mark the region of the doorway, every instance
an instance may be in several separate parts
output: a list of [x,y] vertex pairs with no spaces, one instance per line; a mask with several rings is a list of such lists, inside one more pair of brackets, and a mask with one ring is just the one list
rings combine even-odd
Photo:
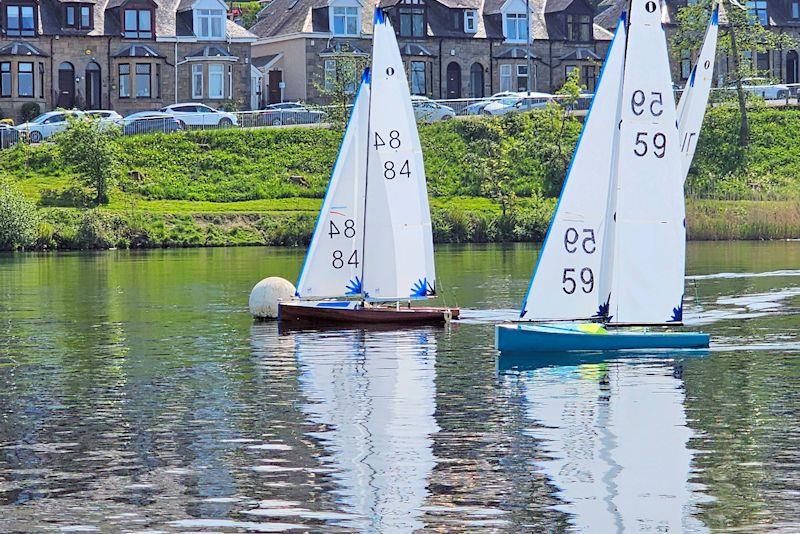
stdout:
[[86,105],[87,109],[94,110],[100,109],[102,105],[101,100],[101,72],[100,67],[96,62],[92,61],[87,65],[85,78],[86,84]]
[[472,64],[470,71],[470,93],[471,98],[484,98],[484,67],[478,62]]
[[446,71],[446,77],[447,81],[446,86],[447,91],[446,96],[447,99],[456,99],[461,98],[461,66],[456,62],[452,62],[448,64]]
[[792,84],[798,83],[798,52],[792,50],[787,53],[786,60],[786,83]]
[[58,76],[58,83],[59,91],[57,99],[57,107],[68,109],[73,108],[75,103],[75,77],[74,68],[72,64],[68,62],[64,62],[59,65]]
[[282,82],[282,71],[278,70],[270,70],[268,77],[268,104],[282,102],[282,91],[280,86]]

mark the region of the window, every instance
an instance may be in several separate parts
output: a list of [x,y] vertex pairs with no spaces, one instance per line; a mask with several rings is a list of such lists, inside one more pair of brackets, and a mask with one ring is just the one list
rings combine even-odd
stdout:
[[401,8],[399,9],[400,23],[400,36],[409,37],[420,37],[424,36],[425,23],[424,25],[425,13],[424,8]]
[[691,76],[691,54],[689,50],[682,50],[681,53],[680,67],[681,73],[681,78],[685,80]]
[[512,65],[508,64],[501,64],[500,67],[500,92],[508,92],[512,90]]
[[523,42],[527,41],[528,36],[527,19],[526,14],[516,13],[509,13],[505,15],[506,37],[507,41],[514,41]]
[[136,65],[136,76],[135,80],[136,90],[136,98],[151,98],[152,94],[151,79],[151,72],[152,66],[148,63],[140,63]]
[[568,41],[586,42],[591,41],[591,20],[589,15],[578,15],[568,14],[566,16],[567,38]]
[[39,98],[42,99],[44,98],[44,82],[45,68],[44,63],[40,62],[39,65]]
[[123,64],[119,64],[118,68],[119,86],[119,98],[130,98],[131,94],[130,64],[125,63]]
[[90,6],[80,6],[80,29],[89,29],[92,27],[91,18],[91,11],[92,11]]
[[464,31],[467,33],[477,33],[477,12],[474,10],[464,10]]
[[751,0],[746,3],[749,15],[763,26],[768,26],[767,0]]
[[411,93],[415,95],[425,95],[427,86],[426,81],[426,64],[422,61],[412,61],[410,70],[411,72]]
[[203,87],[204,83],[203,74],[203,64],[193,64],[192,67],[192,98],[199,99],[203,97]]
[[589,92],[594,92],[596,83],[596,67],[593,65],[586,65],[582,67],[582,78],[583,84]]
[[800,0],[792,0],[791,5],[791,18],[796,19],[800,19]]
[[83,29],[90,29],[93,27],[92,14],[92,7],[88,5],[72,4],[65,5],[64,22],[64,27],[68,28]]
[[336,61],[331,59],[326,59],[324,63],[324,85],[326,91],[333,91],[336,78]]
[[764,73],[769,74],[768,72],[770,69],[770,56],[769,52],[757,52],[756,57],[756,68],[760,73]]
[[126,9],[124,13],[124,34],[125,38],[144,39],[152,38],[152,13],[150,10]]
[[199,9],[197,15],[198,26],[196,30],[198,37],[205,38],[222,39],[224,36],[224,27],[223,22],[225,19],[225,13],[223,10],[209,9]]
[[33,63],[29,62],[19,62],[17,65],[17,93],[19,97],[34,97],[34,86]]
[[2,62],[0,65],[0,97],[12,97],[12,85],[11,62]]
[[354,94],[360,80],[360,74],[353,62],[346,61],[339,65],[335,59],[326,59],[324,66],[324,86],[327,91],[336,90],[336,82],[343,84],[342,89],[345,93]]
[[65,8],[65,27],[76,27],[76,6],[72,5],[67,5]]
[[35,27],[35,19],[34,6],[30,5],[6,5],[6,34],[9,36],[33,36],[36,34]]
[[516,90],[520,92],[528,91],[528,69],[527,65],[516,65]]
[[359,36],[360,30],[359,11],[357,7],[333,7],[333,31],[334,35],[349,36]]
[[224,99],[224,66],[219,64],[212,64],[208,66],[208,75],[209,79],[208,96],[212,99]]

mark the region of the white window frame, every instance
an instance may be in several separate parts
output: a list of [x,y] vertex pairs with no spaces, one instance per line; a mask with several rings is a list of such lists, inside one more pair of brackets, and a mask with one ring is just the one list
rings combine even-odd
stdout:
[[[208,98],[210,99],[221,100],[225,98],[225,65],[218,63],[213,63],[208,65],[208,77],[209,81],[208,86]],[[219,86],[220,92],[218,93],[213,92],[215,78],[219,76]]]
[[336,59],[324,59],[324,86],[326,91],[334,91],[334,84],[336,80]]
[[[514,81],[516,82],[514,91],[530,91],[530,85],[531,81],[530,76],[530,72],[528,72],[528,66],[525,64],[517,64],[515,70],[515,74]],[[524,89],[520,88],[519,82],[521,78],[525,78],[526,83]],[[522,71],[526,71],[523,75]]]
[[192,64],[192,99],[202,99],[204,92],[204,68],[203,64]]
[[512,64],[501,64],[499,72],[500,72],[500,92],[508,92],[512,91],[513,82],[512,71]]
[[[515,42],[522,43],[527,42],[527,18],[524,13],[507,13],[503,15],[504,27],[504,35],[507,42]],[[515,35],[511,36],[511,29],[513,25]],[[512,20],[514,21],[512,25]]]
[[[342,1],[333,3],[329,5],[329,25],[330,33],[335,36],[350,37],[357,37],[361,35],[361,6],[358,2],[346,1]],[[343,18],[343,32],[336,32],[336,18]],[[348,22],[352,17],[354,24],[353,32],[348,30]]]
[[473,34],[477,32],[477,11],[468,9],[464,11],[464,29],[465,33]]
[[[427,64],[423,61],[416,61],[412,60],[409,65],[410,81],[410,86],[412,94],[417,95],[427,95]],[[417,85],[418,87],[420,80],[422,84],[422,92],[414,90],[420,88],[414,86]],[[421,80],[418,77],[421,72]],[[417,68],[421,65],[421,69]]]
[[198,39],[219,40],[223,40],[225,36],[225,22],[226,18],[224,9],[210,8],[203,7],[194,9],[194,19],[195,33]]

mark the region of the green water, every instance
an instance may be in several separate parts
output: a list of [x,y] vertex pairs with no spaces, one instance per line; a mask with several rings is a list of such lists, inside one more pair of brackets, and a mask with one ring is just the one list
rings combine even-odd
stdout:
[[253,283],[269,275],[296,278],[303,252],[296,249],[243,248],[0,256],[0,532],[60,531],[409,531],[417,529],[487,531],[674,531],[800,529],[800,242],[689,244],[686,322],[712,334],[712,348],[708,353],[643,355],[634,358],[546,361],[498,358],[493,346],[493,323],[514,318],[533,264],[533,246],[451,246],[437,249],[437,272],[444,303],[464,307],[464,320],[447,328],[424,328],[395,332],[349,330],[279,334],[276,324],[253,324],[245,307]]

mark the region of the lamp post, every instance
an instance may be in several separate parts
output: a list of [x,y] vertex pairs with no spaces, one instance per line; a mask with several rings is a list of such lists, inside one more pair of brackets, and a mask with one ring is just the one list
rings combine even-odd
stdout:
[[532,42],[531,36],[530,12],[530,0],[526,0],[526,19],[525,17],[527,42],[526,51],[527,75],[527,92],[530,97],[531,92],[532,78],[533,80],[532,69],[531,42]]

